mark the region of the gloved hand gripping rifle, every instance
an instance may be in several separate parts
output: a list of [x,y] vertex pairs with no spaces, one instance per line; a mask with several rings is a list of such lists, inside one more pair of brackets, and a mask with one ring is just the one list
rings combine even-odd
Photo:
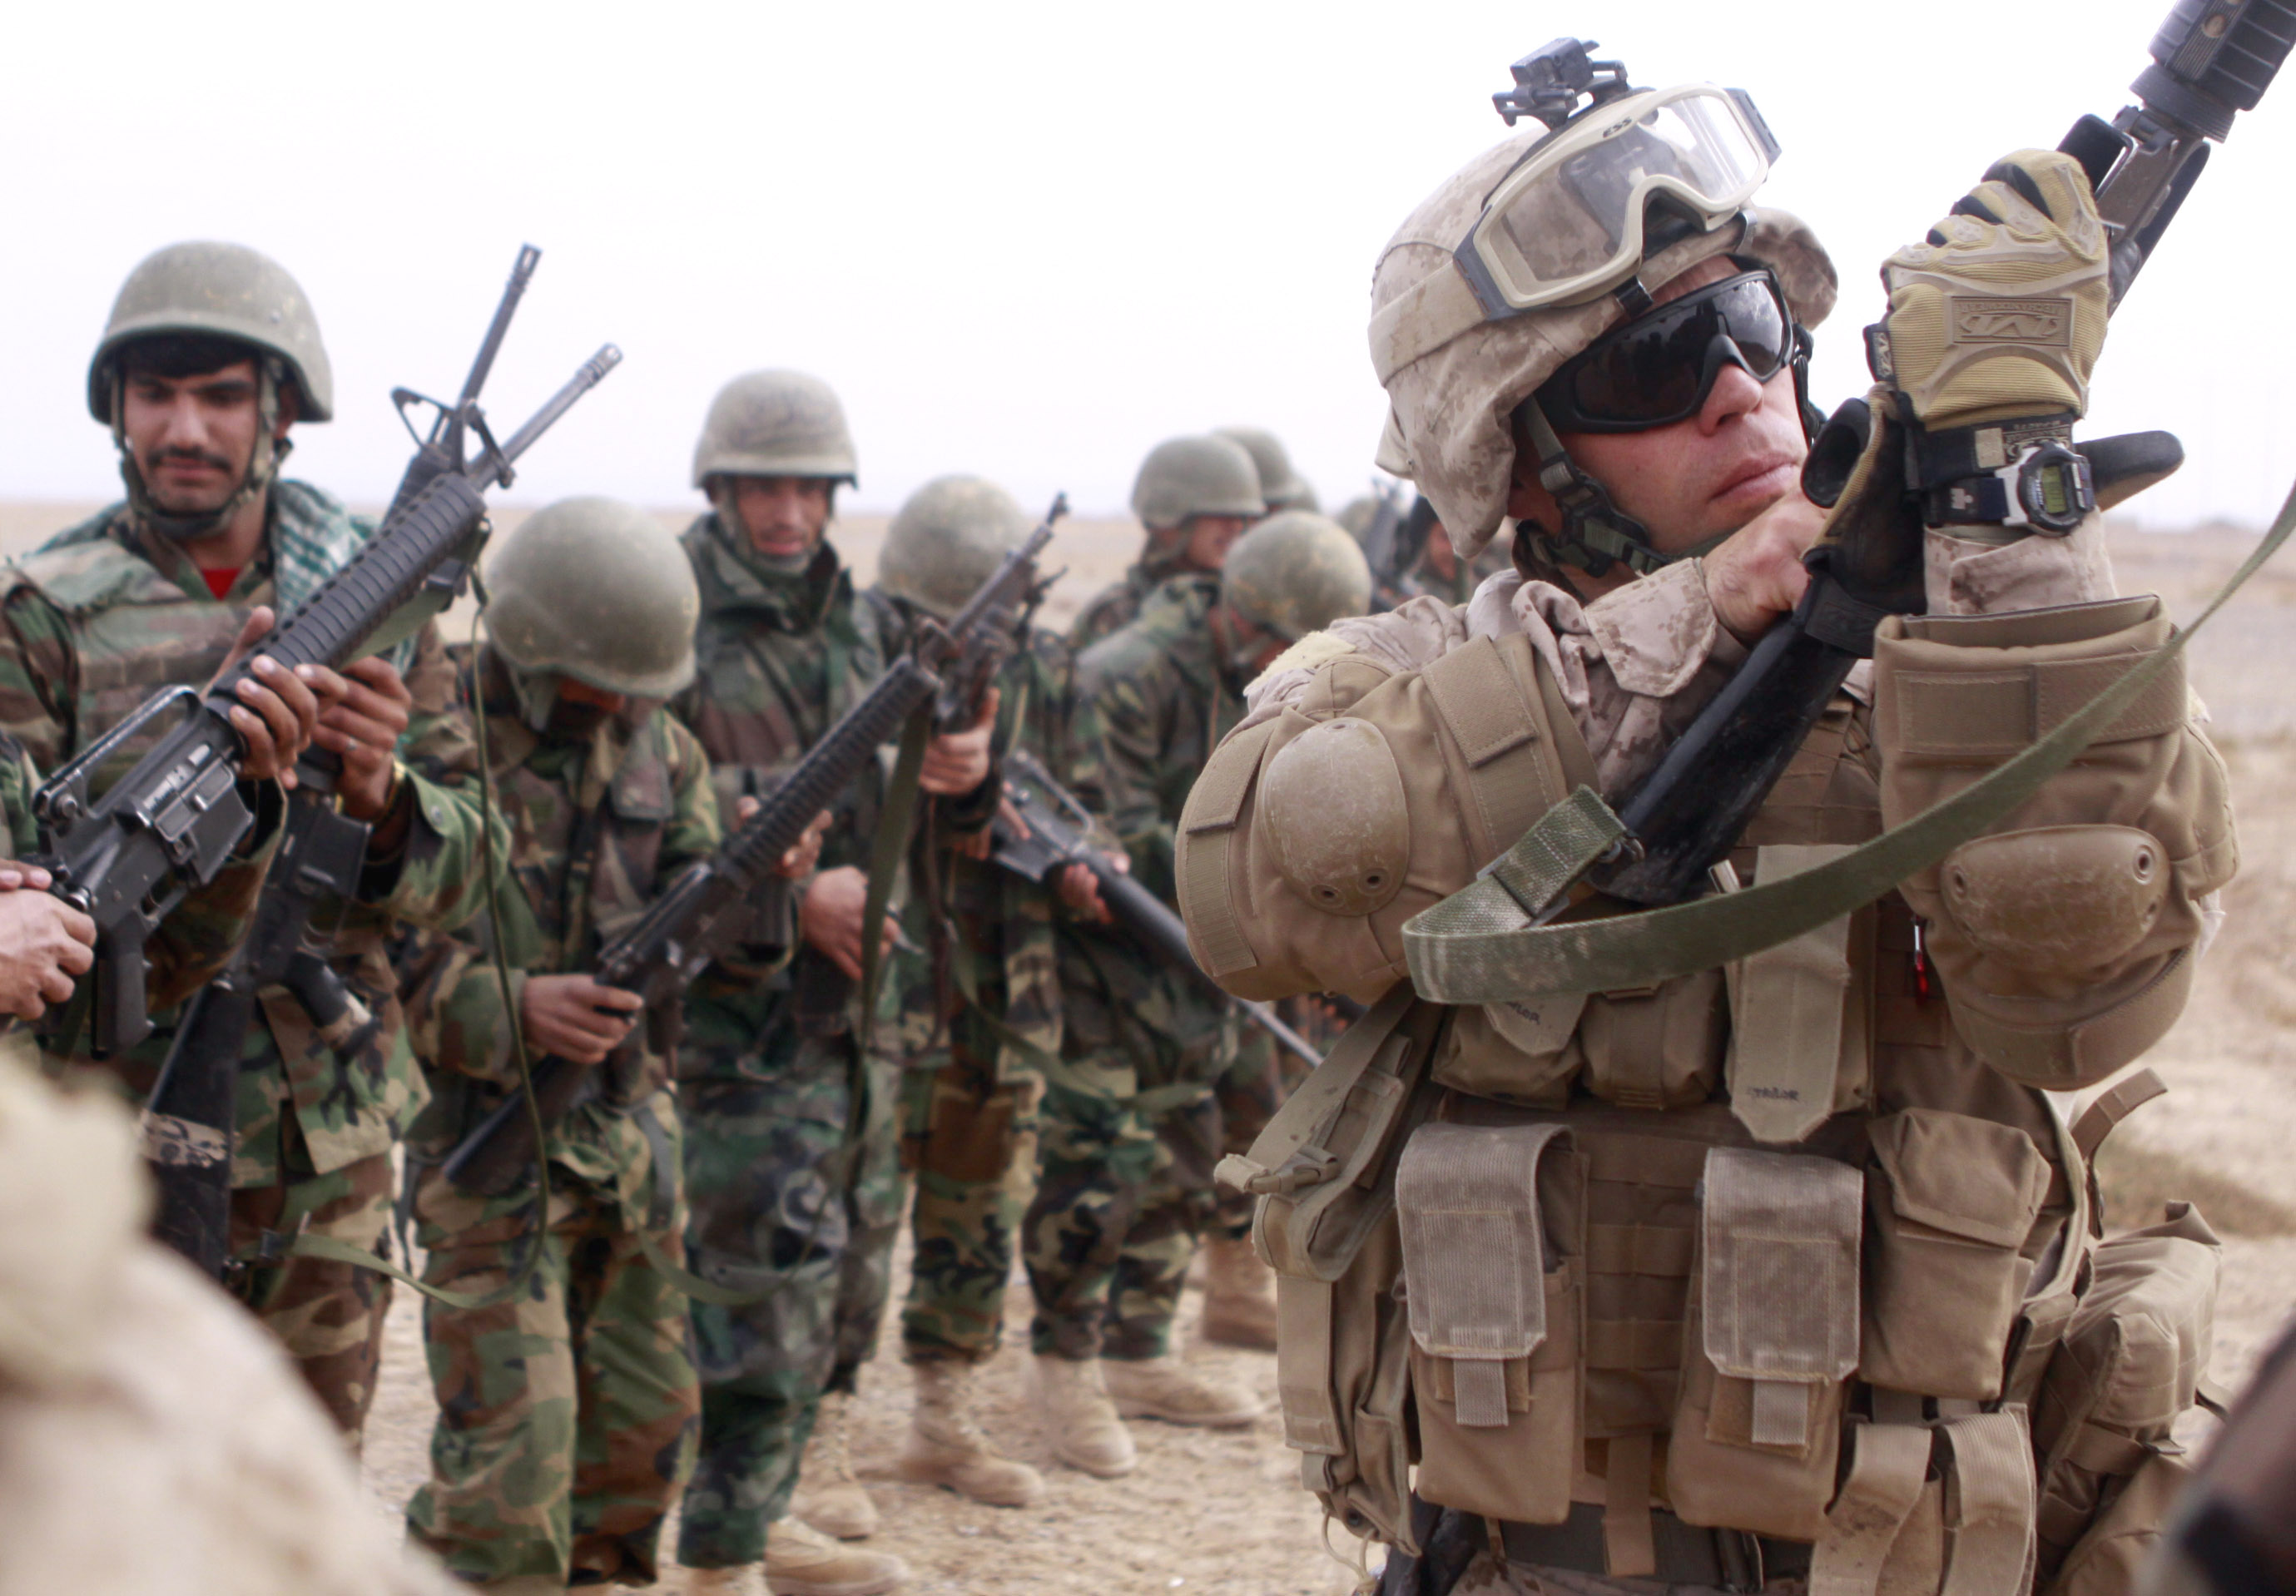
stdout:
[[[939,701],[968,725],[978,711],[970,710],[1011,651],[1019,620],[1041,587],[1037,562],[1066,505],[1064,496],[1023,545],[1011,552],[947,626],[923,620],[914,646],[824,734],[710,858],[692,865],[627,929],[603,949],[591,972],[598,984],[641,994],[649,1007],[670,1003],[752,923],[750,900],[784,854],[799,843],[810,823],[877,756],[877,750],[929,701]],[[449,1155],[440,1168],[463,1190],[491,1197],[510,1191],[535,1163],[537,1121],[545,1131],[596,1090],[597,1071],[545,1056],[531,1070],[532,1108],[522,1093],[508,1095]]]
[[1088,842],[1092,817],[1077,798],[1051,777],[1038,760],[1022,749],[1006,754],[1005,796],[1013,813],[1001,813],[995,823],[993,859],[999,866],[1041,885],[1052,872],[1078,863],[1092,872],[1103,900],[1118,922],[1151,953],[1238,1011],[1313,1068],[1324,1056],[1265,1003],[1234,997],[1221,990],[1193,960],[1182,919],[1145,887]]
[[[1911,495],[1898,513],[1834,528],[1805,558],[1811,581],[1798,608],[1759,638],[1745,664],[1680,737],[1618,814],[1626,833],[1588,874],[1605,894],[1636,904],[1663,905],[1695,896],[1740,834],[1857,660],[1872,655],[1874,627],[1887,613],[1918,613],[1924,608],[1921,512]],[[2111,241],[2111,302],[2117,306],[2199,176],[2212,141],[2226,137],[2236,112],[2255,107],[2296,40],[2296,7],[2279,0],[2180,0],[2150,46],[2153,61],[2131,86],[2139,100],[2111,122],[2085,116],[2060,147],[2085,168]],[[2173,435],[2152,431],[2078,445],[2095,507],[2107,508],[2176,471],[2184,455]],[[1864,400],[1849,400],[1816,439],[1803,480],[1810,497],[1832,508],[1878,423]],[[1549,919],[1570,901],[1560,894],[1546,905]]]
[[[98,922],[90,1044],[99,1057],[132,1046],[146,1036],[144,950],[150,933],[192,888],[210,881],[254,822],[237,777],[244,751],[226,716],[245,664],[221,676],[203,695],[183,687],[164,692],[45,783],[33,803],[55,890]],[[369,828],[338,813],[331,803],[339,761],[320,750],[303,757],[283,833],[246,941],[188,1009],[147,1108],[145,1129],[161,1191],[158,1232],[212,1274],[224,1268],[237,1063],[260,986],[283,984],[304,1004],[324,1042],[341,1050],[359,1046],[371,1019],[305,938],[314,912],[328,896],[356,894]],[[381,527],[358,554],[264,640],[259,651],[286,666],[340,664],[407,635],[460,592],[485,536],[483,492],[512,479],[512,464],[622,358],[614,345],[603,346],[514,436],[497,445],[476,400],[539,252],[524,247],[459,401],[439,411]],[[91,802],[89,778],[119,748],[172,711],[181,717],[127,773]],[[393,395],[403,413],[420,397],[402,389]]]

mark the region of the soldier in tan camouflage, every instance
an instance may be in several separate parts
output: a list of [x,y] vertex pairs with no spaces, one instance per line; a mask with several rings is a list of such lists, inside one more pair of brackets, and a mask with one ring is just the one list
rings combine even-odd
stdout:
[[1084,608],[1068,634],[1071,648],[1079,652],[1131,623],[1160,585],[1183,574],[1217,576],[1230,544],[1269,509],[1251,453],[1234,436],[1206,435],[1175,438],[1158,445],[1143,461],[1131,495],[1131,506],[1147,532],[1141,556],[1119,581],[1097,594]]
[[[2113,596],[2096,482],[2053,475],[2087,406],[2115,271],[2087,177],[2061,151],[2015,151],[1882,268],[1871,398],[1827,429],[1857,470],[1805,477],[1808,336],[1836,300],[1834,268],[1806,225],[1751,201],[1776,146],[1744,94],[1701,83],[1636,91],[1610,62],[1591,104],[1571,92],[1439,184],[1392,235],[1374,269],[1371,341],[1395,451],[1468,557],[1513,521],[1514,564],[1459,607],[1423,597],[1304,640],[1263,675],[1182,816],[1178,877],[1193,945],[1226,986],[1259,999],[1334,989],[1372,1004],[1308,1094],[1230,1173],[1262,1194],[1258,1233],[1284,1279],[1279,1368],[1287,1434],[1328,1514],[1393,1547],[1379,1587],[1393,1596],[2123,1590],[2182,1469],[2171,1435],[2206,1363],[2219,1248],[2195,1209],[2099,1243],[2088,1155],[2145,1088],[2124,1078],[2070,1125],[2059,1094],[2103,1084],[2160,1038],[2182,1008],[2239,856],[2222,763],[2198,724],[2159,600]],[[1808,716],[1740,715],[1726,732],[1785,757],[1772,785],[1709,779],[1688,792],[1734,828],[1684,851],[1691,889],[1635,883],[1668,839],[1575,892],[1597,792],[1624,809],[1716,696],[1760,667],[1758,693]],[[1841,589],[1844,566],[1802,561],[1819,538],[1867,561],[1870,639],[1838,632],[1833,658],[1768,651],[1783,617]],[[2078,705],[2148,667],[2159,684],[2045,781],[2014,789]],[[1964,338],[1962,306],[2010,298],[2038,313],[1995,336]],[[1944,802],[2017,793],[1956,826]],[[1589,46],[1559,39],[1538,58],[1567,72]]]
[[[138,266],[123,287],[89,370],[87,405],[115,436],[128,496],[10,566],[0,579],[0,722],[45,769],[78,754],[162,687],[205,683],[258,612],[291,610],[353,555],[373,529],[314,487],[277,477],[296,423],[329,419],[332,374],[308,299],[277,264],[238,245],[194,243],[166,248]],[[381,1254],[392,1188],[390,1149],[424,1093],[402,1035],[395,984],[382,950],[389,927],[401,918],[450,924],[474,904],[479,817],[474,800],[435,789],[394,763],[394,745],[418,699],[444,691],[438,634],[429,629],[393,661],[376,658],[311,679],[332,695],[313,741],[342,760],[339,802],[346,814],[374,825],[365,879],[328,946],[332,963],[377,1022],[352,1053],[339,1056],[283,991],[266,991],[243,1059],[234,1178],[234,1289],[273,1327],[354,1445],[373,1395],[388,1280],[343,1264],[281,1256],[298,1235],[315,1234]],[[152,1039],[105,1068],[131,1093],[147,1091],[172,1038],[165,1014]],[[275,670],[260,677],[282,692],[308,692]],[[266,723],[235,711],[242,736]]]

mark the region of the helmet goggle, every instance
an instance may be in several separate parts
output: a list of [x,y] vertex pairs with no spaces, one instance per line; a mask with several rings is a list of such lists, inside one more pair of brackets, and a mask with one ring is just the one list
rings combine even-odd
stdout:
[[1765,180],[1780,147],[1744,92],[1692,84],[1628,94],[1593,107],[1534,146],[1494,192],[1454,255],[1488,319],[1502,319],[1546,307],[1582,301],[1617,289],[1635,275],[1645,254],[1646,214],[1653,206],[1677,213],[1698,231],[1710,231],[1743,209]]

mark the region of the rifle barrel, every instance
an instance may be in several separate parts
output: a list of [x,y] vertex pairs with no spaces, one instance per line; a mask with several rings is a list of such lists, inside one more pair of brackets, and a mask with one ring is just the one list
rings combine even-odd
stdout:
[[522,244],[513,268],[462,390],[458,409],[465,409],[479,397],[505,338],[512,318],[538,263],[540,250],[530,244]]
[[[536,413],[509,438],[499,445],[504,462],[515,462],[571,407],[624,359],[619,348],[611,343],[602,346]],[[490,461],[480,462],[481,486],[491,486],[498,478],[498,468]]]

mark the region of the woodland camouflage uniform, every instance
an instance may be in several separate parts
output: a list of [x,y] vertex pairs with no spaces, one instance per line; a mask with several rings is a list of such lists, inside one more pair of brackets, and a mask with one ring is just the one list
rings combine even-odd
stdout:
[[[1060,914],[1054,888],[948,849],[943,839],[963,823],[947,812],[964,807],[934,798],[912,867],[904,930],[914,948],[900,950],[890,969],[878,1041],[905,1060],[906,1162],[916,1173],[911,1287],[902,1317],[904,1354],[911,1362],[988,1360],[1001,1344],[1004,1297],[1033,1181],[1039,1107],[1046,1089],[1042,1060],[1059,1058],[1063,1025],[1054,924]],[[1100,781],[1097,723],[1074,691],[1074,658],[1057,635],[1035,628],[998,676],[1001,701],[993,749],[1032,753],[1062,785],[1096,802]]]
[[[656,1539],[689,1464],[699,1399],[686,1349],[685,1300],[652,1261],[682,1258],[678,1115],[669,1084],[675,1016],[657,1010],[599,1070],[600,1093],[570,1110],[548,1134],[550,1215],[534,1281],[512,1302],[472,1310],[427,1303],[424,1333],[439,1412],[431,1444],[432,1477],[408,1505],[410,1532],[473,1583],[592,1575],[605,1582],[650,1580],[656,1572]],[[484,650],[477,670],[487,689],[488,752],[504,820],[510,879],[495,932],[515,993],[528,976],[580,971],[593,965],[606,934],[635,918],[681,868],[714,852],[721,833],[705,755],[685,727],[657,709],[610,717],[580,740],[538,735],[518,714],[505,670]],[[484,918],[460,937],[431,940],[409,964],[414,1036],[437,1093],[415,1136],[419,1152],[435,1159],[501,1101],[518,1077],[497,971],[483,947]],[[531,1180],[497,1199],[463,1192],[433,1171],[416,1194],[428,1282],[461,1293],[496,1291],[521,1268],[537,1240],[537,1191]],[[478,759],[472,717],[461,708],[415,724],[406,739],[410,764],[448,787],[475,785]]]
[[[314,1233],[383,1255],[393,1187],[390,1151],[428,1095],[409,1049],[384,943],[397,921],[451,927],[473,912],[479,889],[481,823],[476,800],[414,779],[409,835],[397,860],[370,859],[359,904],[347,905],[329,944],[332,965],[378,1021],[371,1038],[349,1059],[324,1045],[300,1007],[281,989],[266,989],[241,1062],[232,1244],[242,1256]],[[136,527],[126,505],[116,505],[60,535],[7,569],[0,599],[0,723],[46,771],[78,755],[163,687],[203,685],[215,673],[251,609],[263,603],[283,614],[307,598],[373,534],[373,525],[307,483],[272,483],[264,548],[219,602],[181,548]],[[356,1437],[373,1397],[388,1278],[333,1262],[298,1259],[242,1273],[236,1289],[281,1338],[340,1428]],[[449,680],[436,626],[428,626],[397,659],[421,709],[443,708]],[[139,1098],[148,1091],[172,1041],[176,1014],[162,1011],[147,1042],[101,1068]],[[200,910],[171,919],[173,938],[190,937],[219,964],[239,927],[204,923]],[[124,770],[136,743],[96,783]]]
[[[767,1525],[784,1513],[823,1393],[849,1390],[871,1350],[890,1285],[890,1249],[899,1215],[898,1083],[891,1066],[860,1056],[852,985],[823,954],[805,946],[783,968],[713,970],[689,991],[678,1077],[692,1216],[687,1240],[696,1270],[731,1289],[769,1294],[750,1306],[693,1305],[693,1352],[702,1387],[702,1449],[683,1506],[679,1560],[693,1567],[733,1567],[761,1559]],[[709,753],[721,805],[769,788],[882,673],[886,656],[873,612],[857,602],[849,573],[825,542],[803,574],[775,573],[745,552],[713,512],[682,535],[702,596],[695,683],[673,706]],[[865,772],[824,839],[819,866],[866,865],[881,783]]]
[[1070,648],[1078,653],[1133,623],[1148,598],[1164,584],[1186,570],[1184,543],[1166,552],[1158,548],[1153,533],[1140,559],[1117,582],[1107,586],[1084,606],[1066,636]]
[[[1051,1083],[1044,1108],[1038,1191],[1024,1221],[1024,1248],[1038,1306],[1031,1340],[1037,1354],[1137,1360],[1164,1355],[1185,1274],[1213,1209],[1212,1169],[1221,1154],[1223,1099],[1265,1097],[1272,1063],[1263,1045],[1245,1045],[1231,1008],[1165,966],[1120,929],[1067,921],[1057,935],[1066,1028],[1062,1052],[1064,1078]],[[1220,659],[1206,619],[1219,593],[1218,577],[1189,574],[1159,586],[1132,624],[1084,652],[1078,661],[1078,698],[1103,733],[1105,814],[1141,881],[1168,903],[1173,896],[1174,827],[1196,774],[1219,739],[1242,715],[1241,686]]]

